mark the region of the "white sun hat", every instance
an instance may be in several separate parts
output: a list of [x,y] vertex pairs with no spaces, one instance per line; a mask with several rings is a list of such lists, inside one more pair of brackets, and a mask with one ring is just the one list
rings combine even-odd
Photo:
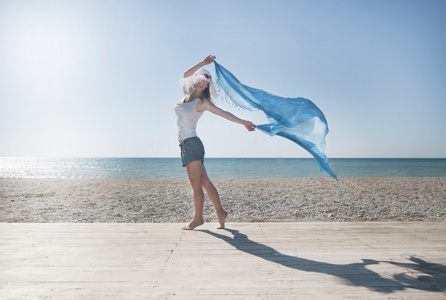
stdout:
[[216,90],[214,81],[212,80],[212,76],[210,72],[207,70],[202,68],[198,70],[192,75],[192,76],[184,78],[183,81],[183,88],[185,92],[185,93],[189,93],[197,82],[203,80],[209,83],[209,87],[211,98],[215,99],[218,95]]

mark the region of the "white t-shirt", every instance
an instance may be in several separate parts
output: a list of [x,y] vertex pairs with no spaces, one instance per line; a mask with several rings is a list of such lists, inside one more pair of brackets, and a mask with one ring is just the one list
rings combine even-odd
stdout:
[[203,112],[197,112],[196,107],[200,100],[201,99],[197,98],[187,103],[180,102],[176,104],[175,108],[175,112],[177,116],[177,132],[179,141],[188,138],[197,136],[196,130],[196,126],[199,119],[202,116]]

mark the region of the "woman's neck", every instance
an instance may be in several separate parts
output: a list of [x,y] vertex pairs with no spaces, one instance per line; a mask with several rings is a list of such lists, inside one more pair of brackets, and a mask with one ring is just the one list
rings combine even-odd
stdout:
[[200,98],[202,96],[202,92],[196,91],[192,94],[192,99],[190,100],[193,100],[197,98]]
[[189,98],[186,98],[185,102],[188,103],[186,102],[190,102],[196,99],[201,97],[202,96],[202,92],[195,92],[191,94],[187,97]]

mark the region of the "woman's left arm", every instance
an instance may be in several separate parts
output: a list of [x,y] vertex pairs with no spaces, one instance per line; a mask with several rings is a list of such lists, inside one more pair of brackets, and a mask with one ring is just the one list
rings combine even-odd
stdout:
[[211,112],[212,113],[222,117],[230,121],[240,124],[244,125],[248,131],[253,131],[255,130],[255,126],[252,122],[240,119],[231,113],[224,110],[216,106],[208,99],[204,99],[201,105],[200,106],[200,110],[206,110]]

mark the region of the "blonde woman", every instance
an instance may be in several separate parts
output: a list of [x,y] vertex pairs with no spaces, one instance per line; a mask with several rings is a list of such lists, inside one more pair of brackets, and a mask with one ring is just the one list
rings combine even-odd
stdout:
[[217,217],[220,225],[218,229],[225,229],[225,223],[228,213],[223,209],[218,192],[207,175],[204,163],[204,147],[201,141],[197,136],[196,131],[196,125],[203,112],[207,111],[233,122],[241,124],[249,131],[255,131],[255,126],[252,122],[240,119],[232,114],[219,108],[212,103],[210,99],[216,96],[214,84],[210,73],[201,67],[213,63],[216,57],[210,54],[202,61],[193,66],[184,72],[183,81],[183,87],[184,97],[175,107],[175,111],[177,115],[177,126],[178,140],[180,144],[183,167],[186,167],[187,172],[190,183],[193,190],[195,211],[194,218],[189,225],[182,228],[184,230],[192,230],[204,223],[203,215],[204,197],[203,187],[205,189],[216,210]]

